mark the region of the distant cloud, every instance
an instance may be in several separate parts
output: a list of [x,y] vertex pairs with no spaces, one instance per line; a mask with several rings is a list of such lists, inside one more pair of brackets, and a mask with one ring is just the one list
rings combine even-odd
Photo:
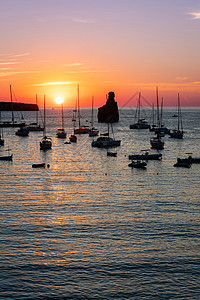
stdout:
[[65,66],[70,67],[77,67],[82,66],[85,64],[81,62],[74,62],[76,63],[65,64],[61,66],[67,67]]
[[17,71],[15,72],[0,72],[0,77],[5,77],[14,75],[23,74],[27,74],[40,73],[40,71]]
[[0,62],[0,65],[8,65],[19,64],[23,62],[15,62],[5,61],[7,62],[3,61],[5,62]]
[[76,83],[74,82],[70,82],[72,81],[68,82],[49,82],[36,84],[32,85],[34,86],[44,86],[59,85],[68,85]]
[[188,13],[194,18],[192,19],[197,19],[195,20],[200,19],[200,12],[190,12],[192,13]]
[[179,81],[185,81],[189,79],[189,77],[176,77],[176,80]]
[[104,73],[108,72],[112,72],[116,70],[82,70],[80,71],[68,71],[70,72],[66,71],[65,73],[75,74],[78,73],[102,73],[106,72]]
[[76,23],[89,23],[87,24],[93,23],[93,21],[84,19],[73,19],[72,21]]
[[32,54],[28,52],[25,53],[13,55],[11,56],[12,58],[15,57],[21,57],[26,56]]

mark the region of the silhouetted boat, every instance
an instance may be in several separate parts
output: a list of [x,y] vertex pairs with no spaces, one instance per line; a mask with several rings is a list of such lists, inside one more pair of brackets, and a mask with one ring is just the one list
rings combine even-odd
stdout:
[[91,121],[91,127],[89,132],[89,136],[91,137],[98,136],[99,132],[99,130],[95,128],[94,129],[94,124],[93,117],[94,119],[93,114],[93,107],[94,97],[92,97],[92,106]]
[[86,134],[90,132],[89,126],[81,126],[81,122],[80,121],[81,117],[80,112],[79,94],[79,84],[77,87],[77,99],[78,115],[78,120],[79,126],[76,130],[74,127],[74,134]]
[[40,150],[47,150],[51,149],[52,145],[52,141],[51,138],[47,137],[46,134],[46,110],[45,95],[44,98],[44,125],[43,138],[41,142],[40,143]]
[[182,158],[184,159],[180,158],[177,158],[177,162],[180,163],[190,163],[188,164],[198,163],[196,164],[200,163],[200,157],[192,157],[191,154],[193,153],[187,153],[185,154],[189,154],[188,158]]
[[116,157],[117,156],[117,152],[113,152],[107,151],[107,156]]
[[22,127],[16,131],[18,132],[14,133],[19,136],[26,137],[29,135],[29,131],[27,127],[25,126],[23,127]]
[[128,165],[129,167],[136,168],[146,168],[147,163],[139,161],[140,160],[134,161],[134,160],[129,164]]
[[191,167],[191,163],[187,162],[182,162],[176,161],[178,162],[174,164],[174,167],[181,167],[190,168]]
[[146,153],[142,154],[129,155],[129,159],[136,160],[161,160],[162,158],[162,154],[158,153],[152,154],[148,154],[150,153],[146,150],[144,150],[145,152]]
[[57,135],[58,138],[66,138],[66,134],[67,135],[64,129],[64,123],[63,108],[63,102],[62,104],[61,110],[62,114],[62,128],[58,128],[57,131],[56,135]]
[[109,125],[112,129],[112,134],[113,132],[112,123],[111,124],[111,125],[108,124],[108,134],[107,132],[106,137],[105,135],[98,137],[96,141],[93,141],[91,145],[93,146],[91,147],[105,148],[116,147],[120,146],[121,142],[121,140],[115,140],[114,138],[114,134],[113,134],[113,138],[112,139],[109,135]]
[[141,103],[140,99],[141,97],[141,93],[139,93],[139,97],[136,111],[135,120],[137,120],[135,124],[130,125],[130,129],[149,129],[150,127],[150,126],[147,121],[143,118],[140,117],[141,111]]
[[36,164],[32,164],[32,168],[45,168],[45,163],[38,163]]
[[178,95],[178,124],[177,129],[174,129],[173,132],[170,133],[170,138],[174,138],[181,139],[183,138],[183,132],[184,134],[183,129],[182,119],[181,110],[180,103],[179,92]]
[[[44,127],[41,126],[38,122],[38,111],[36,111],[36,121],[28,125],[27,126],[28,130],[31,131],[36,132],[40,131],[44,131]],[[36,106],[37,104],[37,94],[36,96]]]

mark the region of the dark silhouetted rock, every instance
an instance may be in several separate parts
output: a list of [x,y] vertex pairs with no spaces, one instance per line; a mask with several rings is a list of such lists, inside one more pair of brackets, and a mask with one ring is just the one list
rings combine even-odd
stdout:
[[120,121],[119,120],[119,115],[117,103],[114,98],[115,98],[115,96],[114,92],[109,92],[108,97],[106,104],[99,108],[98,109],[98,122],[112,123]]

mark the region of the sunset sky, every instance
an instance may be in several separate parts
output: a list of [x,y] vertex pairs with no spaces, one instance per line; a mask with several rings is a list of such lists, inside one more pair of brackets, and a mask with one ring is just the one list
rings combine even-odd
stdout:
[[78,83],[80,88],[80,100],[81,106],[91,106],[91,100],[94,95],[95,107],[105,104],[107,92],[114,91],[119,106],[123,106],[127,103],[134,106],[137,99],[128,101],[135,93],[140,92],[150,103],[156,99],[156,85],[159,90],[159,96],[164,98],[164,106],[171,106],[176,105],[178,92],[180,93],[181,105],[186,106],[200,106],[200,0],[33,0],[0,0],[0,34],[1,38],[0,57],[0,101],[10,101],[9,88],[10,83],[18,102],[34,103],[36,94],[38,95],[39,105],[42,106],[43,97],[45,93],[48,106],[56,106],[55,100],[57,96],[63,97],[65,106],[74,106]]

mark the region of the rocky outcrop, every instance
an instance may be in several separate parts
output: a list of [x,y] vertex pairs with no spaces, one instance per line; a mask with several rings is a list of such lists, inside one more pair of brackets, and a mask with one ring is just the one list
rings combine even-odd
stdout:
[[112,123],[120,121],[119,120],[119,116],[118,107],[117,103],[114,98],[115,98],[115,96],[114,92],[109,92],[108,97],[106,104],[99,108],[98,109],[98,122]]
[[37,104],[32,104],[18,103],[4,102],[0,102],[0,111],[13,111],[11,110],[16,111],[38,111],[39,109]]

